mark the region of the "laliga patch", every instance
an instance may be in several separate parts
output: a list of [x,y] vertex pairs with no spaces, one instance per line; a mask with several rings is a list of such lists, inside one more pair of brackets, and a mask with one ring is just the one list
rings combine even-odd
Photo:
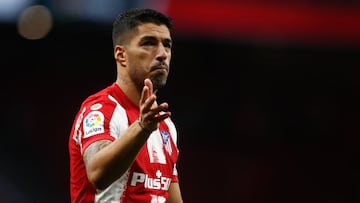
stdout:
[[99,134],[104,132],[104,116],[102,112],[98,111],[91,111],[84,119],[84,138],[86,138],[94,135]]

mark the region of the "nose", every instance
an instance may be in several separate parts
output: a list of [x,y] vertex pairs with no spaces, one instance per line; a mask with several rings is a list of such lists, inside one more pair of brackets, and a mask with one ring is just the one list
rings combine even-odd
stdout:
[[161,42],[160,45],[158,47],[157,58],[156,56],[157,60],[162,61],[166,60],[169,56],[171,54],[171,50],[163,45]]

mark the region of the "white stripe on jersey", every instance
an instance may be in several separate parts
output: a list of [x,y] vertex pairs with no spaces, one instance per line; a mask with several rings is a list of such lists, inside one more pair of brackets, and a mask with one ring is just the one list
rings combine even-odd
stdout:
[[[125,174],[109,186],[104,190],[97,190],[96,192],[95,199],[95,203],[104,203],[102,202],[111,203],[119,203],[122,195],[126,188],[126,186],[129,176],[129,169],[128,171],[124,173]],[[110,120],[110,135],[116,139],[128,128],[128,121],[125,109],[111,96],[109,94],[108,98],[116,104],[112,117]]]
[[116,140],[128,127],[128,121],[126,111],[116,100],[116,99],[109,95],[108,94],[108,98],[115,103],[116,103],[116,107],[113,113],[113,115],[110,121],[110,133]]
[[174,124],[171,120],[171,119],[168,118],[164,120],[168,127],[172,138],[174,142],[175,146],[177,146],[177,132]]
[[97,190],[96,192],[95,199],[94,203],[119,203],[120,201],[120,199],[126,188],[126,186],[129,176],[129,172],[127,171],[123,176],[113,183],[108,187],[104,190]]
[[150,163],[157,163],[166,164],[166,158],[163,149],[163,143],[162,138],[158,129],[155,131],[153,131],[147,141],[147,145],[148,153],[150,159]]

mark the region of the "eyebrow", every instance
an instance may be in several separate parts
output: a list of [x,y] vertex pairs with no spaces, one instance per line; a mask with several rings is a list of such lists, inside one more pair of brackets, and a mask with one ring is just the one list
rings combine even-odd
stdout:
[[[156,37],[152,36],[145,36],[141,38],[140,41],[141,43],[141,41],[152,40],[158,40]],[[165,41],[167,43],[172,43],[172,39],[168,38],[166,38],[163,40],[161,41]]]

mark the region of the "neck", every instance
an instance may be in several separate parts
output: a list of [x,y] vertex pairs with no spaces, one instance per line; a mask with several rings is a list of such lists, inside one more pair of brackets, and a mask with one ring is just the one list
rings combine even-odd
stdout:
[[135,86],[133,82],[119,78],[117,78],[116,83],[128,97],[132,102],[138,106],[140,100],[141,94],[141,90],[140,90]]

